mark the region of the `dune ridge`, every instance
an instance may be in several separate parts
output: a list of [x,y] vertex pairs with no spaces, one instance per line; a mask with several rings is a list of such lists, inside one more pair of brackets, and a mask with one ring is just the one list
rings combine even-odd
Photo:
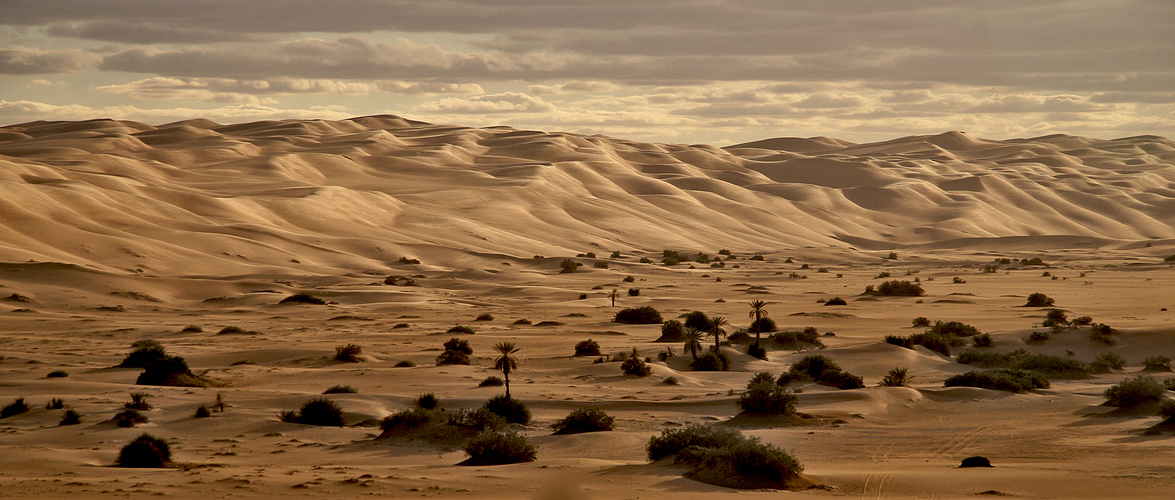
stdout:
[[1105,245],[1175,238],[1175,142],[1154,135],[1105,140],[1060,135],[1002,141],[979,139],[957,131],[860,145],[829,138],[778,138],[731,146],[651,144],[599,136],[429,124],[391,116],[371,116],[338,121],[310,120],[268,121],[228,125],[197,119],[156,126],[127,121],[32,122],[0,128],[0,261],[58,261],[168,275],[200,268],[219,275],[291,271],[328,274],[341,270],[380,269],[399,257],[438,248],[527,258],[534,254],[564,254],[598,247],[644,249],[725,247],[745,251],[812,245],[851,245],[878,250],[937,245],[947,241],[981,245],[1001,238],[1070,236]]

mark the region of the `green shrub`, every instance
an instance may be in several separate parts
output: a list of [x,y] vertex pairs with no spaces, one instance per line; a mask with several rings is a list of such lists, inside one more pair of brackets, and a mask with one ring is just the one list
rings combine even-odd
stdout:
[[128,408],[121,411],[114,416],[113,420],[117,427],[128,428],[141,423],[146,423],[150,420],[135,409]]
[[661,336],[654,342],[682,342],[685,338],[685,329],[682,323],[676,320],[669,320],[662,323],[661,332]]
[[1093,319],[1089,316],[1081,316],[1074,318],[1071,322],[1072,324],[1078,326],[1084,326],[1092,324]]
[[736,403],[744,413],[755,415],[772,416],[778,415],[787,416],[794,415],[797,398],[792,392],[775,383],[773,375],[766,373],[759,373],[749,382],[746,389],[738,399]]
[[55,370],[50,372],[46,376],[46,378],[61,378],[68,377],[69,373],[64,370]]
[[1039,374],[1031,371],[1000,368],[992,370],[978,371],[972,371],[950,377],[945,380],[944,387],[962,386],[1014,392],[1019,393],[1039,388],[1048,388],[1049,384],[1046,378]]
[[1055,300],[1042,293],[1031,293],[1028,297],[1024,307],[1053,307]]
[[344,422],[342,408],[336,403],[326,398],[315,398],[303,404],[298,411],[288,411],[281,414],[281,421],[310,425],[323,426],[343,426]]
[[646,445],[647,456],[650,461],[655,461],[665,457],[677,454],[688,448],[694,447],[703,448],[730,448],[744,439],[737,431],[725,428],[708,427],[699,425],[691,425],[683,428],[663,430],[660,435],[651,437]]
[[881,283],[877,289],[877,294],[885,296],[921,296],[926,293],[919,284],[904,280],[892,280]]
[[819,332],[813,327],[808,327],[801,331],[788,331],[776,332],[769,337],[769,340],[779,347],[784,349],[795,350],[801,350],[813,347],[823,347],[824,345],[819,336]]
[[342,362],[355,363],[360,361],[359,357],[362,352],[362,347],[355,344],[348,344],[344,345],[336,346],[336,353],[334,357],[334,360]]
[[913,378],[909,373],[908,368],[894,368],[889,371],[887,375],[883,377],[879,383],[879,386],[896,387],[908,387],[909,381]]
[[499,377],[493,375],[487,377],[479,383],[479,387],[499,387],[504,385],[504,381]]
[[464,446],[464,450],[470,457],[461,464],[483,466],[529,462],[536,459],[536,451],[527,441],[525,437],[513,432],[497,432],[487,431],[476,436]]
[[646,377],[652,374],[652,369],[641,358],[635,347],[631,356],[624,360],[621,366],[622,371],[626,375],[631,375],[639,377]]
[[617,313],[613,321],[615,322],[629,324],[658,324],[662,323],[662,318],[659,312],[651,306],[644,306],[635,308],[627,308],[622,310]]
[[743,489],[786,489],[788,481],[798,476],[803,468],[794,457],[773,445],[765,444],[754,438],[744,438],[729,448],[691,450],[685,462],[694,467],[686,473],[685,477],[704,483],[725,487]]
[[167,443],[161,439],[148,434],[142,434],[122,448],[116,461],[118,467],[133,468],[161,468],[168,467],[171,463],[171,452]]
[[395,431],[401,432],[406,430],[419,428],[435,420],[437,413],[421,408],[412,408],[414,409],[400,411],[387,416],[381,421],[380,427],[383,432]]
[[1100,355],[1089,364],[1089,369],[1090,373],[1109,373],[1113,370],[1122,370],[1126,361],[1120,356],[1115,353],[1108,352]]
[[1096,342],[1111,346],[1116,344],[1116,340],[1113,336],[1117,331],[1107,325],[1095,323],[1091,325],[1090,336],[1090,340]]
[[417,407],[427,410],[435,410],[440,408],[440,399],[433,393],[426,393],[417,397],[414,401]]
[[1143,364],[1144,366],[1143,371],[1154,372],[1168,372],[1172,371],[1171,364],[1171,358],[1159,355],[1161,356],[1151,356],[1144,359]]
[[469,355],[463,352],[452,350],[445,350],[439,355],[437,357],[435,362],[437,366],[448,365],[471,365]]
[[1074,379],[1087,378],[1089,374],[1086,364],[1074,359],[1044,354],[1030,354],[1018,360],[1013,364],[1011,368],[1036,372],[1048,378],[1069,378]]
[[787,380],[779,385],[784,385],[788,382],[806,378],[820,384],[845,389],[863,388],[863,379],[844,371],[832,360],[822,355],[809,355],[794,363],[789,370],[790,376]]
[[961,337],[965,337],[978,335],[982,332],[975,327],[961,322],[953,321],[948,322],[936,321],[932,327],[928,330],[928,333],[939,335],[952,335]]
[[351,386],[347,385],[335,385],[325,390],[322,394],[326,395],[329,394],[351,394],[358,393],[357,389]]
[[403,256],[398,259],[398,263],[404,264],[413,265],[422,263],[418,259],[406,257],[407,256]]
[[640,289],[638,288],[629,288],[627,291],[627,295],[631,297],[635,297],[640,295]]
[[587,339],[577,343],[574,348],[575,356],[600,356],[600,345],[591,339]]
[[531,417],[531,413],[524,403],[516,399],[511,398],[504,395],[500,395],[492,398],[485,403],[483,407],[488,410],[504,418],[509,423],[515,423],[525,425],[529,424]]
[[118,366],[125,368],[143,368],[150,362],[167,356],[165,349],[159,342],[152,340],[140,340],[131,344],[132,351],[126,356]]
[[645,257],[641,257],[639,260],[639,263],[646,264],[651,264],[652,262],[649,258]]
[[601,269],[607,269],[609,268],[609,264],[605,261],[597,261],[593,263],[593,267]]
[[910,342],[915,345],[919,345],[948,357],[951,357],[951,347],[954,345],[963,345],[964,343],[960,337],[928,333],[915,334],[910,336]]
[[614,430],[614,418],[603,411],[597,409],[581,408],[571,412],[564,418],[551,425],[555,435],[563,435]]
[[959,363],[978,366],[984,368],[1006,368],[1012,366],[1025,357],[1029,356],[1029,353],[1023,349],[1019,349],[1006,353],[1000,353],[970,348],[959,353],[955,360]]
[[1163,401],[1160,405],[1157,414],[1167,419],[1171,419],[1175,418],[1175,400],[1168,400]]
[[717,352],[717,353],[712,350],[692,362],[691,366],[694,371],[728,371],[730,367],[730,361],[725,353]]
[[1064,310],[1058,309],[1050,309],[1046,315],[1046,319],[1042,322],[1042,326],[1046,327],[1061,326],[1068,326],[1070,323]]
[[710,320],[706,315],[706,314],[700,311],[692,311],[685,316],[684,326],[687,328],[693,328],[702,331],[709,331],[713,325]]
[[470,327],[462,325],[457,325],[448,329],[445,333],[454,334],[463,334],[470,335],[475,334],[475,331]]
[[472,409],[474,410],[464,409],[454,412],[448,413],[447,425],[477,432],[488,431],[498,431],[506,428],[507,424],[506,420],[499,415],[485,408]]
[[842,371],[834,371],[832,372],[825,372],[816,382],[822,385],[833,387],[843,390],[864,388],[863,379],[850,373]]
[[570,259],[563,259],[559,265],[561,270],[560,273],[576,273],[580,264]]
[[23,397],[18,397],[12,402],[0,410],[0,418],[6,418],[30,411],[30,408]]
[[747,331],[764,333],[775,332],[777,329],[777,323],[772,319],[767,317],[763,317],[752,322]]
[[1107,389],[1103,394],[1106,399],[1105,406],[1128,407],[1133,407],[1144,404],[1159,402],[1164,398],[1166,390],[1164,385],[1149,377],[1140,376],[1128,379]]
[[82,419],[82,415],[76,411],[72,409],[67,409],[63,414],[62,419],[59,421],[58,426],[76,425],[81,423]]

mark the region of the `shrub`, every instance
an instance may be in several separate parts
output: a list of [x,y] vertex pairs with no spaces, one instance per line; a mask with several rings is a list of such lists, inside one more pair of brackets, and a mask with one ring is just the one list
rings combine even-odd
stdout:
[[825,372],[816,382],[820,384],[837,388],[843,390],[855,389],[864,387],[863,379],[850,373],[842,371],[834,371],[832,372]]
[[987,333],[983,333],[973,337],[973,345],[976,347],[991,347],[993,344],[993,340],[991,336]]
[[1007,391],[1019,393],[1039,388],[1049,388],[1049,382],[1041,375],[1031,371],[1008,369],[996,369],[981,371],[972,371],[949,377],[944,382],[944,387],[964,386]]
[[747,354],[758,359],[765,360],[767,359],[767,352],[765,348],[758,344],[753,343],[748,346],[747,350]]
[[1160,405],[1157,414],[1168,419],[1175,418],[1175,400],[1164,400]]
[[1171,364],[1171,358],[1159,355],[1161,356],[1153,356],[1145,358],[1143,362],[1144,367],[1142,371],[1155,372],[1168,372],[1172,371]]
[[843,371],[834,361],[822,355],[809,355],[796,362],[789,370],[790,377],[779,385],[784,385],[791,381],[808,379],[824,385],[845,389],[852,389],[864,387],[862,378]]
[[513,322],[512,325],[531,325],[532,321],[528,319],[524,318],[523,318]]
[[609,266],[608,262],[604,261],[597,261],[593,263],[593,267],[601,269],[607,269],[610,267]]
[[961,364],[973,365],[985,368],[1004,368],[1009,367],[1021,359],[1029,355],[1029,353],[1023,349],[1019,349],[1006,353],[983,351],[974,348],[970,348],[958,354],[956,361]]
[[499,387],[504,385],[504,381],[499,377],[491,375],[487,377],[479,383],[478,387]]
[[891,335],[886,335],[883,342],[894,345],[908,349],[913,349],[914,344],[911,337],[907,337]]
[[82,419],[82,415],[76,411],[72,409],[67,409],[64,413],[61,420],[59,421],[58,426],[76,425],[81,423]]
[[433,393],[426,393],[417,397],[414,401],[417,407],[427,410],[434,410],[439,408],[440,404],[440,399]]
[[161,439],[146,433],[136,438],[121,449],[116,463],[119,467],[132,468],[162,468],[171,465],[171,452],[167,443]]
[[824,343],[820,340],[818,331],[813,327],[808,327],[801,331],[783,331],[772,334],[769,338],[773,343],[782,348],[793,350],[800,350],[814,346],[817,347],[824,347]]
[[472,410],[464,409],[448,414],[447,424],[452,426],[475,431],[480,432],[489,430],[494,431],[502,430],[507,426],[507,422],[499,415],[484,408],[480,408]]
[[719,352],[717,353],[711,350],[692,362],[692,368],[696,371],[728,371],[730,367],[730,359],[723,353]]
[[729,448],[744,439],[738,432],[733,429],[709,427],[698,425],[691,425],[683,428],[663,430],[659,436],[652,436],[646,445],[647,456],[650,461],[655,461],[665,457],[679,453],[688,448],[694,447],[703,448]]
[[767,317],[763,317],[752,322],[747,331],[765,333],[777,331],[777,323],[772,319]]
[[1126,361],[1120,356],[1114,353],[1108,352],[1100,355],[1089,364],[1089,369],[1090,373],[1109,373],[1113,370],[1122,370]]
[[1072,324],[1078,326],[1084,326],[1092,324],[1092,317],[1088,316],[1081,316],[1074,318],[1071,322]]
[[1049,378],[1087,378],[1089,373],[1085,363],[1072,359],[1058,356],[1043,354],[1030,354],[1013,363],[1012,368],[1023,370],[1030,370]]
[[113,420],[117,427],[128,428],[141,423],[146,423],[150,420],[138,411],[133,409],[128,408],[121,411],[114,416]]
[[651,306],[644,306],[635,308],[627,308],[617,312],[613,322],[629,324],[657,324],[662,323],[662,318],[659,312]]
[[597,409],[581,408],[571,412],[564,418],[551,425],[555,435],[563,435],[614,430],[614,418],[603,411]]
[[469,355],[460,351],[450,350],[446,350],[436,357],[435,362],[437,366],[446,365],[471,365]]
[[326,305],[325,301],[308,293],[303,292],[292,295],[285,298],[280,301],[279,304],[300,303],[318,305]]
[[249,332],[239,327],[235,326],[227,326],[218,331],[218,335],[239,334],[245,334]]
[[841,369],[835,362],[823,355],[810,355],[802,358],[797,362],[793,364],[789,371],[800,373],[804,374],[813,380],[819,380],[825,371],[840,371]]
[[30,411],[30,408],[23,397],[18,397],[12,402],[0,410],[0,418],[7,418],[12,416]]
[[645,257],[641,257],[639,260],[639,263],[646,264],[651,264],[652,262],[649,258]]
[[1118,332],[1108,325],[1095,323],[1091,325],[1090,336],[1091,341],[1102,343],[1106,345],[1112,345],[1116,344],[1116,339],[1113,338],[1113,334]]
[[200,405],[196,410],[192,418],[207,418],[211,417],[211,412],[208,407],[204,405]]
[[952,335],[961,337],[978,335],[982,332],[975,327],[961,322],[953,321],[948,322],[936,321],[932,327],[927,332],[939,335]]
[[931,324],[928,318],[924,317],[917,317],[912,320],[912,327],[929,327]]
[[395,329],[399,329],[408,328],[412,325],[406,322],[399,322],[401,323],[397,323],[391,328]]
[[1024,307],[1053,307],[1055,300],[1042,293],[1033,293],[1028,296]]
[[351,394],[358,393],[357,389],[351,386],[347,385],[335,385],[325,390],[322,394],[326,395],[331,394]]
[[470,335],[475,334],[475,331],[470,327],[462,325],[457,325],[448,329],[445,333],[454,334],[463,334]]
[[578,300],[585,300],[587,299],[587,295],[586,293],[582,293],[578,295]]
[[757,254],[749,258],[749,260],[759,261],[763,261],[764,259],[765,258],[761,255]]
[[952,283],[955,284],[965,284],[966,282],[967,281],[963,279],[958,277],[953,277],[952,279]]
[[137,377],[136,384],[141,385],[180,386],[196,386],[203,385],[196,381],[184,359],[178,356],[164,356],[149,363],[144,367],[144,371]]
[[669,320],[662,323],[661,332],[661,336],[654,342],[682,342],[685,338],[685,329],[682,323],[676,320]]
[[1031,345],[1043,343],[1051,338],[1050,332],[1033,332],[1025,339],[1025,343]]
[[962,345],[963,341],[959,337],[942,335],[930,333],[913,334],[909,338],[910,342],[915,345],[920,345],[932,351],[937,352],[950,358],[951,354],[951,345]]
[[918,284],[903,280],[891,280],[882,283],[877,289],[877,294],[885,296],[921,296],[925,294],[923,288]]
[[847,305],[847,302],[842,298],[838,297],[834,297],[825,302],[824,306],[843,305]]
[[906,368],[894,368],[889,371],[887,375],[882,378],[878,385],[880,386],[895,387],[908,387],[908,383],[913,377],[909,374],[909,370]]
[[600,356],[600,345],[591,339],[587,339],[577,343],[574,348],[575,356]]
[[418,259],[406,257],[407,256],[403,256],[398,259],[398,263],[405,264],[419,264],[421,263]]
[[165,349],[159,342],[152,340],[140,340],[131,344],[132,352],[129,353],[118,366],[126,368],[143,368],[150,362],[161,358],[167,355]]
[[685,316],[684,326],[687,328],[694,328],[700,331],[707,331],[711,329],[712,324],[710,320],[706,315],[706,314],[700,311],[692,311]]
[[49,402],[46,404],[45,409],[51,410],[56,409],[63,409],[65,405],[63,399],[57,398],[51,398]]
[[574,273],[578,271],[578,267],[580,264],[575,262],[570,259],[563,259],[559,265],[561,270],[559,274],[568,273]]
[[69,373],[64,370],[55,370],[50,372],[46,376],[46,378],[61,378],[68,377]]
[[181,333],[199,333],[204,331],[203,327],[199,325],[186,325],[181,331]]
[[385,432],[397,430],[415,429],[433,421],[436,413],[420,408],[400,411],[387,416],[380,423],[381,430]]
[[1155,403],[1161,401],[1164,397],[1166,389],[1162,384],[1149,377],[1139,376],[1124,381],[1109,388],[1103,393],[1107,400],[1104,404],[1108,406],[1125,407],[1132,407],[1149,403]]
[[394,365],[394,367],[398,368],[411,367],[415,367],[416,365],[415,363],[409,360],[401,360]]
[[315,398],[303,404],[298,411],[288,411],[281,414],[281,421],[310,425],[323,426],[344,426],[342,408],[336,403],[326,398]]
[[625,282],[635,282],[635,278],[631,275],[627,275],[623,280]]
[[661,383],[668,385],[679,385],[680,381],[674,376],[670,376],[663,379]]
[[344,345],[336,346],[336,353],[334,357],[334,360],[342,362],[355,363],[360,361],[358,357],[362,352],[362,348],[355,344],[348,344]]
[[640,294],[640,289],[638,288],[629,288],[627,292],[627,295],[632,297],[639,296]]
[[488,313],[481,313],[476,317],[475,321],[492,321],[494,320],[494,316],[492,314]]
[[794,415],[797,398],[792,392],[775,383],[773,375],[767,373],[759,373],[749,382],[746,389],[738,399],[736,403],[744,413],[755,415],[778,415],[787,416]]
[[631,356],[622,363],[621,368],[625,375],[631,375],[639,377],[646,377],[652,374],[652,369],[641,359],[636,349],[634,348]]
[[467,355],[472,355],[473,351],[468,341],[454,337],[444,343],[443,346],[444,350],[449,351],[454,351],[463,353]]
[[1066,326],[1070,323],[1064,310],[1058,309],[1050,309],[1046,315],[1046,319],[1042,322],[1042,326],[1046,327],[1057,326]]
[[464,450],[470,457],[461,464],[479,466],[508,464],[528,462],[535,460],[536,452],[533,446],[528,443],[525,437],[513,432],[496,432],[488,431],[477,435],[464,446]]
[[754,438],[745,438],[729,448],[711,449],[700,449],[693,453],[682,454],[690,457],[685,461],[694,466],[684,476],[700,482],[726,487],[744,489],[787,489],[787,482],[799,475],[803,468],[794,457],[773,445],[765,444]]
[[508,397],[504,395],[500,395],[492,398],[483,405],[485,409],[502,417],[509,423],[515,423],[525,425],[529,424],[531,417],[531,413],[524,403],[516,399]]

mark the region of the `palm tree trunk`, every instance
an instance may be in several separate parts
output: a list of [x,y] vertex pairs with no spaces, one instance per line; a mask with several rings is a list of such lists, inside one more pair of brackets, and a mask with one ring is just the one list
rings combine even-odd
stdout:
[[756,335],[756,342],[755,344],[757,348],[760,343],[760,336],[761,324],[759,323],[760,319],[760,314],[756,311],[754,327]]
[[509,376],[509,372],[508,370],[504,370],[505,385],[506,391],[506,395],[507,399],[511,399],[510,388]]

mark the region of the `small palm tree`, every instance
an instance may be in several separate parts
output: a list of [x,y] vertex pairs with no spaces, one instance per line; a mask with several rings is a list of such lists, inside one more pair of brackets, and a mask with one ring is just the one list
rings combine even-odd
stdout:
[[684,351],[692,356],[695,361],[696,361],[702,349],[701,340],[704,334],[695,328],[686,328],[684,336],[685,340]]
[[882,379],[879,384],[880,386],[901,387],[908,387],[908,384],[913,377],[909,372],[907,368],[894,368],[884,377]]
[[715,344],[714,351],[718,352],[720,345],[721,336],[725,333],[721,327],[728,324],[727,320],[724,317],[718,316],[710,318],[712,331],[709,333],[715,337]]
[[503,371],[507,399],[511,398],[510,391],[509,373],[517,369],[518,363],[518,359],[513,355],[521,350],[512,342],[501,342],[493,346],[493,350],[500,354],[495,363],[495,368]]
[[754,300],[749,303],[751,309],[748,316],[754,319],[753,327],[755,331],[756,337],[755,345],[758,346],[760,342],[760,330],[761,326],[760,321],[762,317],[768,315],[767,311],[765,310],[766,302],[762,300]]

